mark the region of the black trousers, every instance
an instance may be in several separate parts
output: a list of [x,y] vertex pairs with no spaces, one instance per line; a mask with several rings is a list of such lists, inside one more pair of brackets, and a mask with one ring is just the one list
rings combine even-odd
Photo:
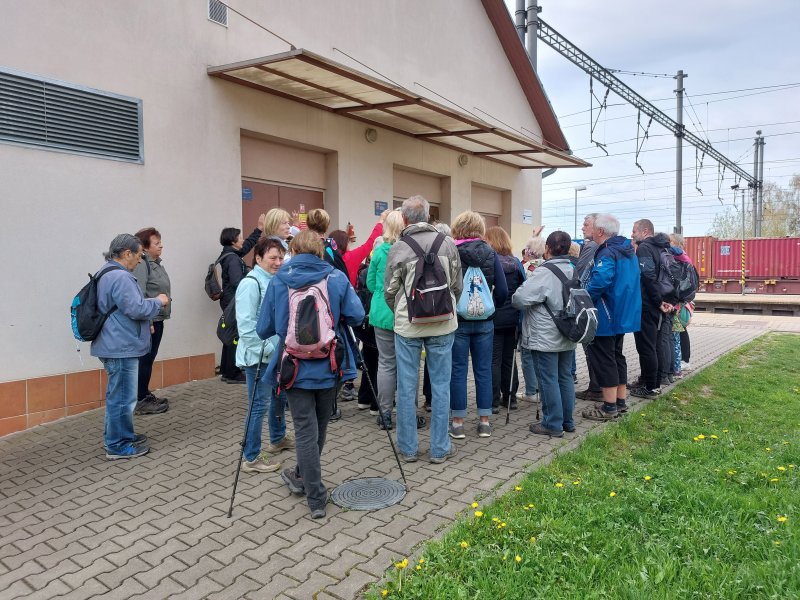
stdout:
[[137,400],[141,400],[150,393],[149,386],[153,365],[156,358],[163,334],[163,321],[155,321],[153,324],[154,331],[151,335],[151,349],[149,353],[139,358],[137,394]]
[[641,379],[645,387],[649,389],[654,389],[658,387],[658,356],[657,347],[659,330],[663,313],[657,309],[643,305],[640,331],[634,333],[636,349],[639,356]]
[[226,378],[231,379],[238,377],[241,371],[236,365],[235,359],[236,353],[236,347],[223,344],[220,365],[220,375]]
[[514,349],[516,341],[516,328],[509,329],[495,329],[493,341],[492,368],[492,405],[496,407],[501,405],[501,400],[505,403],[518,386],[518,377],[514,377],[516,368],[513,359]]
[[690,362],[691,352],[689,335],[687,330],[682,331],[684,332],[680,332],[680,339],[681,349],[682,361],[688,363]]
[[369,404],[371,410],[379,410],[377,399],[374,395],[367,381],[368,376],[377,392],[377,374],[379,355],[377,348],[363,343],[361,351],[367,371],[362,374],[358,392],[358,404],[363,405]]
[[667,375],[674,372],[673,360],[674,354],[672,328],[673,327],[674,313],[667,313],[662,315],[659,328],[657,342],[659,380],[657,382],[659,387],[667,382]]

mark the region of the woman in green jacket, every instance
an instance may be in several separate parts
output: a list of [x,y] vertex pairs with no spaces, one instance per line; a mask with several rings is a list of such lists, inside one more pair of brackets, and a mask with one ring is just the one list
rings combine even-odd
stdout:
[[401,213],[395,209],[386,216],[383,227],[383,243],[374,250],[367,277],[367,287],[373,294],[368,320],[375,330],[375,337],[379,353],[377,379],[377,390],[379,410],[378,421],[382,428],[391,429],[391,415],[395,399],[396,385],[396,366],[394,332],[394,315],[384,299],[384,278],[388,254],[391,247],[398,239],[405,226]]

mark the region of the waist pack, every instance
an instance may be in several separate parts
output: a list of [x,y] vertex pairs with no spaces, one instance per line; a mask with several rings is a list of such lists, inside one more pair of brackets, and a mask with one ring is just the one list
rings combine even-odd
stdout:
[[[238,345],[239,336],[238,329],[238,325],[236,315],[236,299],[234,297],[223,312],[218,322],[216,334],[219,340],[224,344],[230,346],[234,346]],[[243,279],[250,279],[256,281],[259,291],[259,299],[261,296],[261,286],[259,281],[254,277],[247,276]]]
[[94,275],[89,274],[89,281],[74,297],[70,307],[71,323],[74,337],[79,341],[91,342],[98,337],[108,317],[118,309],[116,305],[111,307],[106,313],[99,311],[97,289],[99,280],[110,271],[123,268],[117,265],[113,265]]
[[557,276],[562,285],[563,308],[554,315],[545,300],[544,307],[553,320],[559,332],[573,342],[587,344],[594,339],[598,324],[598,315],[590,296],[586,290],[580,288],[580,280],[576,277],[569,279],[557,266],[547,263],[540,265],[547,269]]
[[494,314],[495,310],[492,294],[485,276],[479,267],[469,265],[464,275],[464,281],[462,293],[457,303],[456,311],[458,316],[466,320],[486,320]]
[[438,256],[438,252],[445,239],[444,235],[440,233],[436,236],[427,254],[412,236],[402,236],[399,241],[405,242],[412,250],[417,257],[412,283],[410,291],[404,288],[409,322],[416,324],[425,324],[446,321],[453,318],[453,304],[446,272]]

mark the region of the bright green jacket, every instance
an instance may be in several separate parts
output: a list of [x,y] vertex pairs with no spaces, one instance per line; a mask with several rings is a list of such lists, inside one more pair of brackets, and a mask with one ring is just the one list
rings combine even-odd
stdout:
[[369,317],[370,325],[388,330],[393,331],[394,327],[394,315],[384,299],[384,278],[388,254],[392,244],[385,242],[374,250],[372,256],[367,277],[367,286],[369,291],[373,293]]

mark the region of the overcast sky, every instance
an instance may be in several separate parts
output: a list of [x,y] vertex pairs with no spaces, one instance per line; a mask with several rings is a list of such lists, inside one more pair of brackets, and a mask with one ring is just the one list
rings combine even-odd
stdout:
[[[786,187],[792,174],[800,172],[800,2],[796,0],[674,0],[670,2],[647,0],[540,0],[543,20],[604,67],[639,72],[674,75],[680,68],[687,74],[684,125],[700,137],[710,139],[714,147],[751,174],[753,169],[753,140],[757,128],[766,136],[764,179]],[[574,187],[586,186],[587,190],[578,192],[578,219],[588,212],[611,212],[620,218],[623,233],[629,236],[633,221],[644,216],[654,221],[657,230],[671,231],[675,224],[675,137],[654,121],[638,159],[645,172],[644,176],[635,164],[637,125],[636,110],[612,92],[596,126],[594,138],[606,144],[610,157],[591,144],[589,121],[589,76],[540,41],[538,45],[538,72],[573,152],[594,165],[586,169],[561,169],[543,181],[543,221],[548,232],[559,229],[574,233]],[[694,147],[684,142],[683,223],[684,235],[705,235],[715,214],[724,209],[718,197],[718,164],[707,156],[699,173],[701,194],[695,188],[696,164]],[[624,82],[673,118],[676,114],[674,78],[618,75]],[[727,170],[719,192],[725,205],[733,204],[733,175]],[[782,85],[797,84],[785,90],[731,91]],[[605,89],[595,82],[594,91],[602,99]],[[513,14],[515,0],[505,0]]]

